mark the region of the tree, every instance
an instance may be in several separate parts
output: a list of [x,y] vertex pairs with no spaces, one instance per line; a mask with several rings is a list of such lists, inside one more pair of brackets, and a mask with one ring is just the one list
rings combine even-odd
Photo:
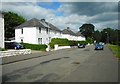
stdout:
[[95,41],[96,39],[96,42],[100,42],[101,41],[101,37],[102,35],[100,31],[96,30],[97,31],[94,31],[93,37]]
[[96,27],[92,24],[84,24],[79,28],[80,30],[80,31],[86,38],[89,37],[91,38],[92,37],[94,32],[94,27]]
[[15,36],[15,27],[25,22],[26,20],[21,16],[15,13],[11,12],[4,12],[4,14],[3,12],[4,16],[5,30],[5,38],[10,38]]
[[119,40],[119,36],[118,38],[119,34],[118,36],[119,32],[118,34],[119,30],[115,29],[117,30],[115,30],[111,28],[106,28],[102,30],[101,33],[102,34],[101,41],[110,43],[115,44],[117,44]]

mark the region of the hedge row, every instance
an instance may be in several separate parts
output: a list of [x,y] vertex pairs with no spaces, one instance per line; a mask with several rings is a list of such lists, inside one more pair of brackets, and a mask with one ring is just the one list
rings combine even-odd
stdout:
[[57,46],[77,46],[79,44],[77,43],[84,44],[88,44],[88,42],[86,41],[71,41],[67,39],[55,38],[53,38],[49,44],[51,48],[54,48],[54,45],[57,44],[59,45]]
[[47,47],[47,45],[35,44],[22,43],[21,43],[25,48],[33,50],[38,50],[45,51]]
[[54,48],[54,45],[57,44],[60,46],[69,46],[69,40],[67,39],[53,38],[49,44],[51,48]]

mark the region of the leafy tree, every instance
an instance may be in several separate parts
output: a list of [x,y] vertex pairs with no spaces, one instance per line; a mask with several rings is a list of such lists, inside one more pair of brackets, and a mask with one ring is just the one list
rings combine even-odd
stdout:
[[5,30],[5,38],[10,38],[15,36],[15,27],[25,22],[26,20],[21,16],[15,13],[11,12],[4,12],[4,14],[3,12],[4,16]]
[[102,33],[102,36],[101,41],[110,43],[114,44],[118,44],[119,40],[119,36],[118,38],[119,34],[118,36],[120,30],[115,29],[117,30],[115,30],[111,28],[106,28],[104,29],[103,29],[101,33]]
[[92,24],[84,24],[79,28],[81,33],[87,38],[88,37],[92,37],[94,32],[94,27],[96,27]]
[[101,32],[97,30],[98,31],[94,31],[93,37],[95,41],[96,39],[96,42],[100,42],[101,40],[101,36],[102,36]]

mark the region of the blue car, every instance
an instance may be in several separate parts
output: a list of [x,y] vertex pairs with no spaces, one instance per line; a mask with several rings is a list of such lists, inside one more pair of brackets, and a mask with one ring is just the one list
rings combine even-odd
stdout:
[[95,50],[103,50],[104,49],[104,45],[98,43],[98,44],[95,45]]
[[19,43],[15,42],[5,42],[5,48],[8,49],[25,49],[25,47]]

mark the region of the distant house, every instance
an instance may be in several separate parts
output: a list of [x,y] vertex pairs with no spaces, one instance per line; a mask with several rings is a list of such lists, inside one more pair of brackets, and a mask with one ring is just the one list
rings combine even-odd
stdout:
[[81,41],[85,41],[86,40],[85,36],[82,35],[80,31],[79,30],[76,34],[78,41],[80,40]]
[[4,48],[4,17],[2,13],[0,13],[0,48]]
[[53,38],[57,38],[61,37],[61,30],[58,29],[58,28],[51,24],[45,21],[45,19],[37,20],[39,19],[34,18],[22,24],[17,27],[16,26],[15,33],[15,41],[20,42],[35,44],[48,44],[51,40]]
[[81,41],[85,41],[85,37],[79,32],[75,33],[71,30],[70,29],[68,26],[66,30],[65,28],[62,32],[62,38],[67,38],[69,40]]

